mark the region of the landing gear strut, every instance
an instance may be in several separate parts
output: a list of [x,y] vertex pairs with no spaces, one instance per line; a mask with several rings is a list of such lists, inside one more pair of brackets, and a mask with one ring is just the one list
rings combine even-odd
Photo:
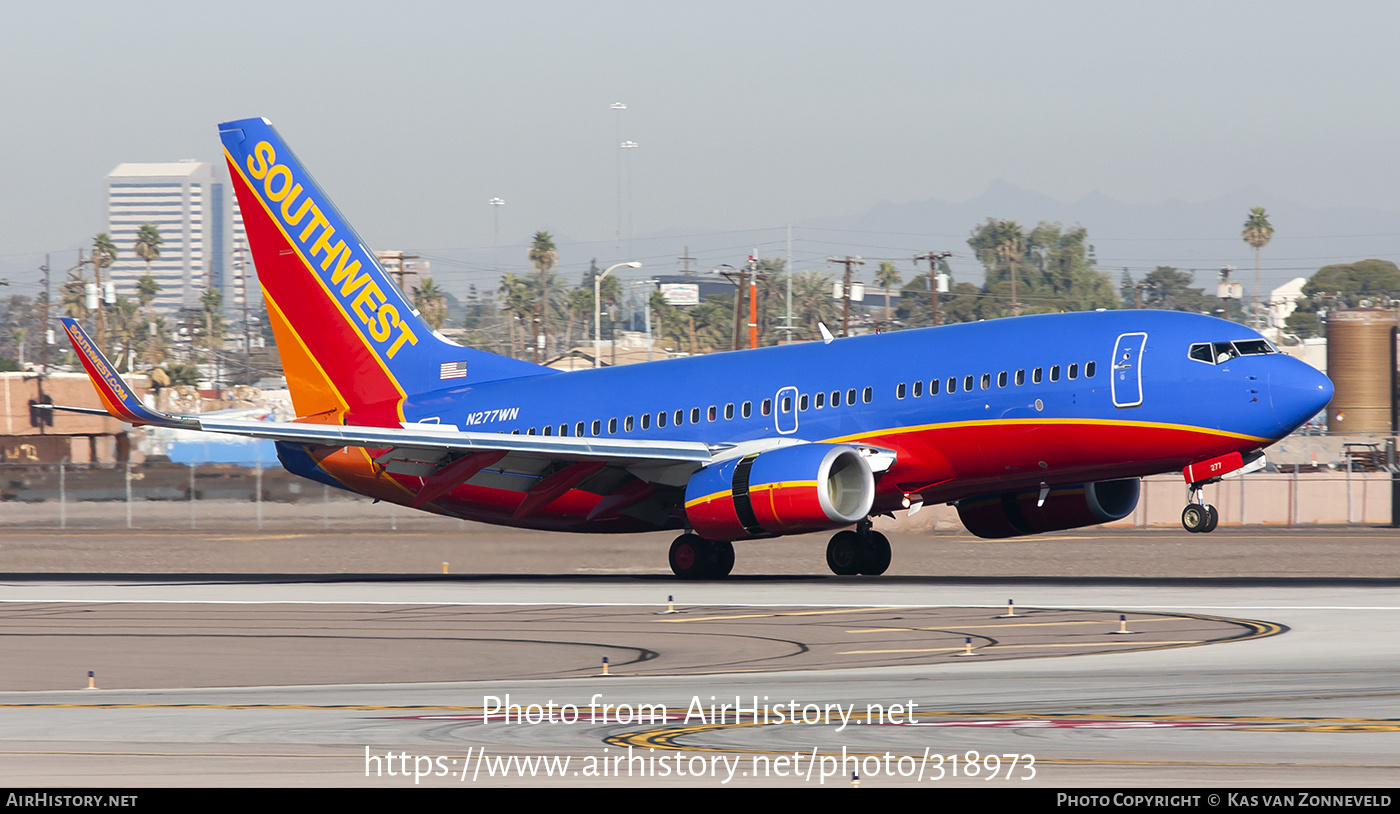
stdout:
[[1209,533],[1217,527],[1219,518],[1218,512],[1214,506],[1204,503],[1200,485],[1192,484],[1188,489],[1188,504],[1182,512],[1182,525],[1189,533]]
[[674,574],[681,579],[717,579],[727,577],[735,564],[735,553],[731,542],[707,540],[696,535],[687,533],[682,535],[674,540],[669,550],[669,562]]
[[832,572],[838,575],[852,575],[861,574],[875,576],[882,574],[888,569],[891,561],[891,549],[887,538],[882,534],[873,530],[868,518],[857,524],[856,530],[846,530],[839,532],[830,539],[827,549],[827,563]]

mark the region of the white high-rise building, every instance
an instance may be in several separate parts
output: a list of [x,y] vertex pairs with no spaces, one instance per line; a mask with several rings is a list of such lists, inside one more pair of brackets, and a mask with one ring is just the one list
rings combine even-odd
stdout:
[[241,246],[241,268],[251,276],[248,290],[256,296],[253,266],[239,217],[221,166],[190,160],[171,163],[121,164],[107,176],[108,232],[119,252],[116,262],[103,275],[116,283],[117,295],[136,299],[138,280],[149,272],[146,263],[135,254],[135,239],[143,223],[154,224],[161,236],[160,257],[150,263],[149,271],[161,288],[153,304],[158,312],[173,316],[180,308],[200,308],[203,292],[210,286],[221,289],[225,311],[241,308],[243,281],[237,277],[240,269],[237,247]]

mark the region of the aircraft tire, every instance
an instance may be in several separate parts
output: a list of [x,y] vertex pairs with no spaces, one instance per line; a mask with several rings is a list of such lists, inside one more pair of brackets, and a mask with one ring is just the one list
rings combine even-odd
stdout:
[[845,530],[838,533],[832,537],[828,544],[826,558],[829,567],[834,574],[843,576],[860,574],[861,570],[864,541],[855,531]]
[[889,567],[892,557],[891,547],[886,536],[873,530],[868,533],[861,553],[859,574],[874,576],[882,575]]
[[1214,531],[1218,525],[1219,519],[1219,513],[1213,505],[1207,504],[1205,506],[1208,516],[1207,524],[1201,530],[1202,533],[1209,533]]
[[1199,533],[1204,531],[1209,519],[1209,513],[1203,505],[1193,503],[1187,505],[1183,511],[1181,521],[1185,530],[1192,533]]
[[714,555],[710,577],[717,579],[726,577],[730,574],[735,563],[735,554],[732,542],[728,541],[714,541],[712,544]]
[[693,534],[684,534],[674,540],[669,551],[668,559],[673,572],[678,578],[688,580],[709,578],[715,570],[715,547],[710,541]]

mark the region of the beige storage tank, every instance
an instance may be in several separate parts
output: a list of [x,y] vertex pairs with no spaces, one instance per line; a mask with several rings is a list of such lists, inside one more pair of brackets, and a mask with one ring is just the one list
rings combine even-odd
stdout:
[[1369,432],[1386,433],[1394,431],[1397,314],[1394,310],[1379,308],[1328,311],[1326,320],[1328,374],[1335,386],[1335,396],[1327,408],[1328,428],[1330,432],[1363,433]]

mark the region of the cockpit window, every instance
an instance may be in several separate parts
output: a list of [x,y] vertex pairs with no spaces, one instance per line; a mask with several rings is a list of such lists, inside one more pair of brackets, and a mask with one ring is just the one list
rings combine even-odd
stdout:
[[1268,341],[1261,339],[1255,340],[1241,340],[1232,342],[1199,343],[1191,345],[1188,354],[1191,359],[1210,364],[1222,364],[1240,356],[1273,354],[1279,352]]
[[1233,345],[1240,355],[1260,355],[1278,352],[1266,340],[1260,339],[1254,340],[1235,341]]

